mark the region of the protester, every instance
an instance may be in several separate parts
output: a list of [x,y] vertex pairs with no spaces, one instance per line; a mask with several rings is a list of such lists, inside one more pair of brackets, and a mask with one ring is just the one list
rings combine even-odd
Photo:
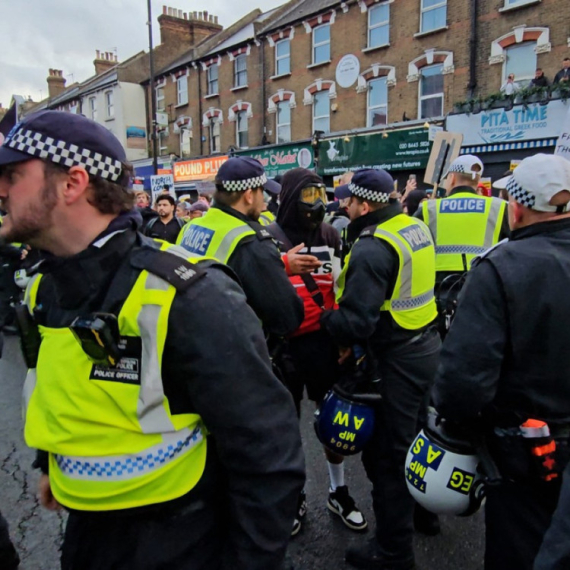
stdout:
[[517,93],[520,89],[519,84],[515,82],[515,78],[514,74],[509,74],[505,82],[500,89],[501,93],[508,95],[512,95]]
[[421,204],[428,199],[428,194],[423,190],[411,190],[407,195],[403,203],[403,208],[404,212],[410,216],[414,216],[418,210]]
[[535,77],[531,80],[530,85],[532,87],[545,87],[549,85],[549,84],[548,80],[544,74],[543,70],[539,68],[538,67],[535,73]]
[[169,194],[161,194],[157,199],[155,204],[158,216],[147,223],[144,234],[155,239],[160,239],[175,244],[181,228],[185,225],[183,220],[174,215],[176,206],[176,200]]
[[138,210],[141,215],[143,222],[140,231],[144,233],[146,227],[150,221],[158,217],[159,215],[157,211],[150,207],[150,196],[145,190],[135,191],[135,200],[136,206]]
[[557,84],[561,82],[566,82],[570,81],[570,58],[566,57],[563,61],[563,66],[561,70],[556,74],[552,84]]

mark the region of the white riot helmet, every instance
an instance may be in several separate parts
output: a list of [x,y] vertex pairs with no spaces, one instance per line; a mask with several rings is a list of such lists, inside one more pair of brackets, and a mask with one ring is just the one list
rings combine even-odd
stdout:
[[22,289],[26,289],[27,286],[30,280],[30,277],[25,269],[21,269],[14,272],[14,280],[17,286]]
[[428,425],[418,435],[410,448],[406,459],[405,472],[408,488],[413,497],[422,507],[436,514],[450,514],[464,516],[471,515],[479,509],[484,498],[484,486],[483,475],[480,470],[480,460],[472,444],[463,439],[457,439],[446,433],[444,420],[437,425],[435,413],[428,416]]

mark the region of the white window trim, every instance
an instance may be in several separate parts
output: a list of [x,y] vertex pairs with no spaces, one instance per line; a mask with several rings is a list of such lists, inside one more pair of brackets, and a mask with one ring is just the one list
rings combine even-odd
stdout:
[[277,104],[286,100],[284,95],[289,95],[289,100],[288,98],[290,108],[292,109],[296,108],[295,93],[291,91],[287,91],[283,89],[279,89],[273,96],[268,99],[268,106],[267,111],[270,115],[277,112]]
[[[312,62],[311,66],[314,66],[330,62],[331,37],[331,26],[329,22],[323,24],[316,26],[312,29]],[[315,59],[316,47],[326,46],[324,45],[329,45],[329,59],[317,62]],[[317,43],[315,43],[315,31],[326,26],[329,30],[328,40]]]
[[[376,4],[368,9],[368,16],[367,39],[367,49],[374,49],[382,47],[389,45],[390,25],[390,7],[389,3],[385,3],[381,4]],[[385,44],[381,44],[373,46],[370,43],[371,30],[385,26],[386,26],[388,27],[388,40]],[[371,26],[370,21],[371,15],[374,9],[378,8],[385,5],[388,9],[388,17],[387,21]]]
[[[273,77],[280,77],[285,75],[289,75],[291,72],[291,38],[284,38],[275,43],[275,71],[276,75]],[[285,41],[289,43],[289,52],[287,56],[277,56],[277,45]],[[278,73],[278,61],[288,59],[289,61],[289,72],[285,73]]]
[[[211,121],[209,125],[208,124],[209,141],[210,153],[217,153],[221,152],[221,123],[218,121]],[[219,133],[215,138],[213,134],[213,129],[217,123],[219,126]],[[219,148],[216,150],[213,143],[217,137],[219,141]]]
[[[155,87],[156,107],[157,112],[163,112],[167,109],[165,104],[162,108],[160,104],[160,103],[165,101],[164,87],[164,83],[163,85],[158,85]],[[159,97],[159,91],[161,91],[162,95],[163,96]]]
[[[418,84],[418,112],[417,116],[421,121],[424,117],[421,117],[421,105],[422,101],[430,99],[441,98],[442,100],[442,116],[445,108],[445,93],[443,90],[441,93],[423,96],[421,94],[421,78]],[[435,63],[433,64],[424,66],[422,69],[427,69],[425,68],[431,67],[435,65],[442,65],[442,76],[443,74],[443,64],[439,63]],[[430,117],[425,117],[426,119]]]
[[424,0],[421,0],[420,11],[421,11],[420,20],[420,25],[419,34],[426,34],[430,32],[438,30],[444,27],[435,28],[431,30],[423,30],[423,23],[424,13],[432,11],[441,8],[445,6],[446,8],[446,23],[447,21],[447,7],[448,3],[447,0],[440,0],[440,2],[432,6],[424,8]]
[[[182,106],[188,104],[188,80],[186,75],[181,75],[183,76],[178,77],[176,81],[177,89],[177,106]],[[185,91],[185,100],[181,100],[181,94],[184,94]],[[181,90],[181,85],[184,85],[185,87],[184,91]]]
[[202,120],[202,126],[207,127],[213,122],[217,122],[223,125],[223,114],[221,110],[213,107],[209,107],[203,115]]
[[[213,63],[207,67],[206,75],[207,85],[207,97],[215,96],[219,94],[219,63]],[[217,76],[215,80],[217,88],[215,92],[210,90],[210,86],[213,82],[210,78],[210,74],[215,65],[217,72]]]
[[[235,112],[235,117],[236,131],[235,129],[236,145],[240,149],[249,148],[249,117],[246,109]],[[245,116],[245,123],[246,127],[245,130],[239,131],[239,114],[244,112]],[[239,134],[245,132],[247,136],[248,142],[247,146],[241,146],[239,143]]]
[[504,6],[497,11],[501,12],[505,12],[527,6],[529,5],[538,4],[542,2],[542,0],[516,0],[512,3],[509,3],[508,0],[504,0]]
[[442,73],[444,75],[451,74],[455,72],[453,52],[441,51],[437,51],[433,49],[427,49],[423,55],[416,58],[409,64],[407,80],[409,82],[415,82],[419,80],[420,76],[420,68],[416,65],[426,59],[426,66],[432,65],[437,62],[434,62],[435,56],[445,56]]
[[[292,115],[290,112],[290,119],[288,123],[279,123],[278,105],[287,103],[287,101],[278,101],[276,105],[274,102],[275,108],[275,113],[276,127],[275,140],[276,144],[282,144],[286,143],[291,142],[292,138],[291,124],[292,122]],[[289,140],[285,141],[279,142],[279,128],[284,126],[288,126],[289,130]],[[291,109],[293,108],[289,103],[289,108]]]
[[[113,119],[115,118],[114,107],[114,94],[113,90],[107,90],[104,94],[105,101],[106,117],[108,119]],[[108,95],[111,95],[111,104],[109,105]]]
[[[386,66],[375,63],[368,69],[361,73],[358,77],[357,85],[356,89],[358,93],[368,92],[368,81],[381,77],[380,74],[380,70],[387,71],[385,75],[387,79],[387,86],[392,87],[396,85],[396,68],[392,66]],[[373,77],[371,78],[367,76],[372,73]]]
[[[502,69],[502,83],[506,82],[508,74],[507,73],[507,51],[512,48],[525,44],[535,44],[534,50],[536,54],[536,41],[531,41],[516,43],[509,46],[505,48],[503,52],[505,57]],[[528,76],[520,77],[515,76],[514,84],[518,84],[523,81],[525,86],[534,78],[536,69],[536,64],[532,68],[531,72]]]
[[[316,128],[315,127],[315,120],[318,119],[322,119],[326,117],[328,118],[329,124],[329,128],[328,132],[330,132],[331,105],[329,101],[328,112],[328,114],[326,115],[315,116],[314,109],[315,111],[314,98],[313,96],[312,124],[312,131],[310,132],[315,132]],[[319,91],[314,94],[315,97],[318,93],[319,94],[323,93],[323,91]]]
[[549,28],[545,27],[526,27],[526,25],[521,25],[513,28],[512,31],[498,38],[491,43],[491,55],[489,60],[489,64],[505,63],[505,56],[504,49],[500,44],[506,39],[514,36],[515,44],[524,43],[524,36],[525,32],[540,32],[540,36],[535,40],[527,40],[530,41],[536,41],[535,53],[538,54],[550,52],[552,47],[550,41]]
[[[180,127],[179,136],[179,147],[180,152],[179,153],[181,158],[187,158],[191,156],[192,152],[192,132],[191,125],[184,125],[181,129]],[[182,149],[182,138],[185,131],[189,133],[190,145],[189,152],[187,156],[183,154]]]
[[307,87],[304,91],[304,95],[303,102],[305,106],[312,105],[313,103],[313,94],[311,90],[314,86],[317,89],[313,92],[319,92],[324,90],[328,90],[330,99],[334,99],[337,95],[336,90],[336,84],[334,81],[318,79]]
[[383,77],[379,77],[368,80],[367,99],[367,104],[366,108],[367,116],[367,127],[369,128],[373,126],[370,122],[370,111],[375,109],[386,108],[386,115],[387,119],[386,124],[388,124],[388,82],[386,77],[386,103],[382,105],[377,105],[373,107],[370,104],[370,96],[371,92],[370,85],[371,82],[376,81],[383,79]]
[[97,107],[97,102],[96,97],[90,97],[89,100],[90,118],[95,121],[96,121],[98,116]]
[[[235,57],[234,62],[234,89],[237,89],[247,87],[248,80],[247,59],[247,54],[239,54],[239,55]],[[237,80],[240,73],[245,73],[245,83],[238,84]],[[245,61],[245,68],[241,70],[237,70],[238,61]]]

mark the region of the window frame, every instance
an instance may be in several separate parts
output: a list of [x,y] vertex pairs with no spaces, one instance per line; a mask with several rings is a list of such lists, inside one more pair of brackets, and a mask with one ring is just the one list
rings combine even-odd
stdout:
[[[190,136],[191,130],[186,124],[180,130],[179,138],[179,142],[180,158],[187,158],[191,157],[192,147],[192,137]],[[183,147],[183,139],[184,133],[188,133],[188,142],[189,144],[188,149],[188,154],[184,154]]]
[[[187,105],[189,100],[188,97],[188,79],[186,75],[181,75],[183,76],[178,77],[176,81],[177,81],[177,106]],[[185,92],[185,100],[181,98],[181,94],[183,95]],[[181,91],[181,85],[184,85],[185,89]]]
[[[249,148],[249,119],[247,114],[247,110],[240,110],[235,113],[236,121],[235,119],[236,129],[236,144],[237,148],[244,149]],[[245,136],[245,145],[241,144],[240,135]],[[240,129],[240,120],[243,119],[243,124],[245,124],[245,129]]]
[[[247,54],[241,54],[236,56],[234,60],[234,88],[245,87],[248,85],[247,81],[248,79],[247,74]],[[242,61],[244,62],[244,69],[238,69],[238,62]],[[241,73],[244,77],[243,81],[240,81],[240,75]]]
[[98,114],[97,105],[97,100],[95,96],[89,98],[89,102],[90,116],[91,120],[96,121],[97,121]]
[[[209,130],[209,137],[210,153],[212,154],[221,152],[221,126],[216,117],[210,119]],[[214,143],[216,140],[218,141],[217,148]],[[215,135],[216,126],[218,131]]]
[[[169,154],[168,153],[169,148],[168,143],[168,139],[169,135],[168,131],[165,129],[158,132],[158,137],[159,155]],[[161,144],[163,141],[167,143],[163,147]],[[165,151],[167,152],[162,152]]]
[[[207,96],[218,95],[219,93],[219,70],[218,63],[213,63],[207,67]],[[215,79],[212,79],[211,75],[214,68],[216,71],[216,75]],[[214,92],[212,88],[215,83],[216,90]]]
[[[280,40],[275,43],[275,75],[277,76],[286,75],[291,73],[291,42],[290,38],[285,38]],[[289,48],[287,54],[279,56],[278,53],[278,45],[282,43],[287,42]],[[279,71],[279,62],[285,60],[285,58],[288,62],[287,71]]]
[[[447,24],[447,14],[448,0],[441,0],[435,5],[424,8],[424,0],[420,0],[420,34],[428,33],[444,28]],[[424,28],[424,14],[436,10],[440,9],[445,6],[445,21],[444,25],[426,30]]]
[[[328,90],[322,90],[317,92],[313,95],[312,116],[312,132],[319,130],[323,131],[325,133],[331,133],[330,125],[331,107],[330,102],[330,98]],[[316,104],[316,98],[321,96],[327,97],[328,105],[328,114],[316,116],[315,114]],[[315,125],[315,121],[323,119],[328,118],[328,129],[317,129]]]
[[[368,9],[368,16],[367,39],[367,48],[369,49],[389,45],[390,27],[390,3],[383,3],[372,6]],[[388,41],[384,43],[376,45],[372,45],[371,40],[371,34],[372,30],[380,28],[385,26],[388,28]],[[371,25],[371,15],[373,11],[382,8],[387,8],[388,12],[388,19],[385,21],[378,24]]]
[[[380,123],[388,125],[388,91],[387,76],[383,76],[372,79],[367,82],[367,126],[368,128],[379,125],[373,125],[371,119],[371,111],[375,109],[385,108],[386,123]],[[370,99],[372,91],[371,84],[375,82],[380,82],[380,80],[384,82],[385,91],[386,95],[386,103],[379,105],[371,106]]]
[[[287,100],[277,102],[276,107],[276,140],[275,138],[276,144],[281,144],[290,143],[292,139],[291,132],[292,115],[291,111],[290,102]],[[289,115],[289,121],[285,123],[279,123],[279,116],[280,108],[287,108]],[[288,129],[288,136],[287,140],[280,139],[280,129],[284,128]]]
[[156,111],[159,112],[164,112],[166,109],[165,100],[164,85],[160,85],[155,87],[156,104]]
[[[316,65],[326,63],[331,61],[331,27],[330,23],[325,23],[320,25],[316,26],[312,29],[312,65]],[[324,29],[325,27],[329,29],[328,40],[317,43],[315,43],[315,37],[316,31],[320,29]],[[323,60],[316,61],[316,49],[323,46],[328,46],[328,57]]]
[[507,70],[509,55],[509,50],[519,48],[523,46],[529,46],[533,52],[534,61],[530,75],[518,78],[515,73],[515,83],[524,86],[528,85],[535,75],[535,72],[538,65],[538,60],[536,52],[537,40],[531,40],[529,41],[524,41],[520,43],[516,43],[508,46],[503,49],[504,57],[504,62],[502,68],[502,84],[506,81],[509,74]]
[[423,74],[424,70],[431,69],[435,67],[440,67],[441,71],[440,74],[442,77],[442,83],[443,81],[443,63],[436,63],[420,68],[420,77],[418,83],[418,119],[422,120],[431,118],[433,117],[424,117],[422,113],[422,101],[429,99],[433,99],[441,97],[441,114],[436,116],[443,116],[444,112],[445,104],[445,87],[443,84],[441,93],[429,95],[422,95],[422,83],[424,78]]
[[106,119],[111,119],[115,117],[114,110],[114,94],[113,90],[107,90],[104,95],[105,97]]

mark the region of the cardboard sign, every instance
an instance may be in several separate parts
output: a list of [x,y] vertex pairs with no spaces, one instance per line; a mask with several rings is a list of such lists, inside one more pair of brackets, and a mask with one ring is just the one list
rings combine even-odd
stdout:
[[150,177],[151,181],[151,191],[153,204],[156,200],[157,196],[161,194],[164,190],[164,186],[168,186],[169,194],[176,200],[176,195],[174,189],[174,182],[173,177],[170,173],[170,175],[154,175]]
[[570,108],[569,108],[564,124],[562,131],[558,139],[555,151],[555,154],[561,156],[566,159],[570,161]]
[[433,186],[440,186],[442,181],[446,174],[450,165],[459,155],[464,134],[447,132],[437,132],[434,141],[428,162],[424,177],[424,182]]

